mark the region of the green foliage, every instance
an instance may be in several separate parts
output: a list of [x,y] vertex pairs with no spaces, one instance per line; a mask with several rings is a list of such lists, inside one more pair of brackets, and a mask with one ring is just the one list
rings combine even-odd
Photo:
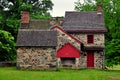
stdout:
[[88,0],[84,1],[83,5],[80,1],[81,0],[77,0],[79,1],[75,2],[75,10],[78,11],[95,11],[96,10],[96,6],[95,3],[90,0]]
[[15,56],[16,54],[15,49],[16,51],[15,46],[14,38],[9,32],[2,30],[0,30],[0,61],[6,61],[15,60]]
[[[0,35],[0,37],[2,36],[3,38],[4,39],[0,38],[3,40],[3,42],[0,43],[0,53],[2,56],[0,56],[0,60],[12,60],[14,57],[14,55],[13,58],[12,57],[11,55],[13,55],[16,53],[16,51],[14,45],[13,46],[11,42],[8,42],[12,39],[8,40],[7,39],[9,39],[9,36],[11,39],[13,35],[14,39],[15,40],[11,40],[15,42],[13,43],[16,43],[17,34],[20,22],[21,14],[22,11],[29,11],[31,15],[30,16],[31,19],[49,19],[50,15],[49,10],[53,10],[52,9],[53,4],[51,0],[1,0],[0,3],[0,30],[2,31],[1,34],[5,34],[8,35],[6,34],[10,35],[11,32],[11,36],[10,36]],[[4,32],[1,30],[5,30]],[[8,41],[6,42],[5,42],[6,40]],[[5,57],[2,57],[3,55]],[[6,31],[8,32],[5,32]]]
[[4,30],[8,31],[9,32],[14,36],[15,40],[16,41],[18,29],[20,21],[21,20],[15,19],[10,19],[12,18],[8,19],[7,18],[6,25],[4,28]]
[[50,14],[41,15],[37,14],[30,14],[31,19],[41,19],[46,20],[50,20]]
[[112,41],[106,41],[106,60],[107,64],[106,62],[107,66],[113,66],[113,64],[118,65],[116,64],[120,64],[120,47],[119,43],[120,45],[120,40],[118,39],[112,39]]
[[120,18],[120,1],[118,0],[84,0],[84,1],[83,5],[80,1],[81,0],[77,0],[79,1],[75,2],[75,10],[80,11],[95,11],[97,10],[97,6],[95,5],[102,4],[104,14],[105,20],[105,27],[107,28],[108,32],[106,35],[106,62],[107,66],[111,66],[115,64],[119,64],[120,62],[120,44],[119,46],[120,42],[120,20],[119,16]]

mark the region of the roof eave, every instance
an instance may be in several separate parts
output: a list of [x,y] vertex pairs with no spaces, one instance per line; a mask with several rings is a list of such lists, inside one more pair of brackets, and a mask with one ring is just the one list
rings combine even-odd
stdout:
[[56,47],[58,45],[47,45],[41,46],[31,45],[33,46],[27,45],[18,45],[16,46],[17,48],[22,47]]
[[73,32],[80,33],[78,32],[83,33],[90,33],[88,32],[97,33],[107,33],[109,31],[105,29],[103,30],[64,30],[67,32]]

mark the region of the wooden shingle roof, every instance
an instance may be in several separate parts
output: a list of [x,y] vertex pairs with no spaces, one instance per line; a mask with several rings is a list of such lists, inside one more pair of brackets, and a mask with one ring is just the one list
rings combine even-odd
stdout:
[[32,46],[57,46],[57,32],[55,31],[44,31],[32,29],[21,29],[18,31],[17,42],[17,46],[20,46],[18,47],[23,46],[29,46],[27,47]]
[[96,13],[98,12],[66,12],[65,15],[65,19],[63,25],[64,26],[64,30],[69,31],[84,31],[82,32],[87,31],[93,30],[96,31],[96,30],[101,31],[103,30],[105,33],[107,31],[104,26],[104,18],[103,13],[99,15],[99,14]]
[[50,28],[50,24],[48,23],[51,21],[47,20],[38,20],[32,19],[32,21],[31,19],[26,27],[26,24],[21,23],[20,28],[21,29],[34,29],[47,30]]

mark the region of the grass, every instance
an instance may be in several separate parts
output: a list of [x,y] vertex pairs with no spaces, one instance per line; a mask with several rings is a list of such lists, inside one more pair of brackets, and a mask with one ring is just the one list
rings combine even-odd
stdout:
[[120,70],[120,65],[115,65],[112,67],[108,67],[109,70]]
[[0,68],[0,80],[120,80],[120,70],[110,70],[104,71],[104,70],[88,69],[75,70],[61,69],[57,71],[26,71],[18,70],[14,67],[4,67]]

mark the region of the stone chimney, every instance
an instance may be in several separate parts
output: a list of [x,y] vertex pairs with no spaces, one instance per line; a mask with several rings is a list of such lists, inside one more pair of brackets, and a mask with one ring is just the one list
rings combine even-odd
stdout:
[[100,4],[98,4],[97,9],[97,14],[100,14],[98,15],[102,14],[102,5]]
[[29,16],[29,12],[23,11],[22,14],[21,19],[21,23],[29,23],[30,19]]

